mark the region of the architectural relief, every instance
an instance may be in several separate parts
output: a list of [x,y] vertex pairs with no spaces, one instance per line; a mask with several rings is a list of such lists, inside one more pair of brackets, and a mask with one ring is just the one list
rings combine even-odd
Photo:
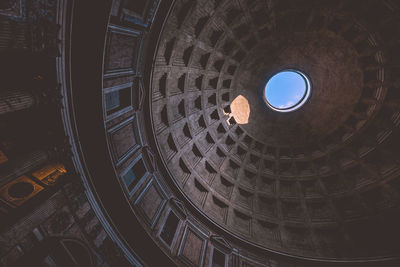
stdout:
[[[0,266],[106,266],[309,267],[396,267],[400,265],[399,237],[400,165],[399,139],[400,111],[400,6],[395,0],[268,0],[109,0],[96,2],[64,0],[0,0],[0,205]],[[281,73],[299,74],[297,84],[287,77],[270,89]]]

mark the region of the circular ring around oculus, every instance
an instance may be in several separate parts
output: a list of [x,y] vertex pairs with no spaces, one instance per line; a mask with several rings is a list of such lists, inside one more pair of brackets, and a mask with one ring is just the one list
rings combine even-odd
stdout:
[[311,90],[311,84],[309,79],[307,75],[300,71],[291,69],[287,69],[279,72],[272,76],[268,81],[265,86],[264,91],[264,99],[268,107],[275,111],[280,112],[288,112],[293,111],[298,109],[306,103],[310,96]]

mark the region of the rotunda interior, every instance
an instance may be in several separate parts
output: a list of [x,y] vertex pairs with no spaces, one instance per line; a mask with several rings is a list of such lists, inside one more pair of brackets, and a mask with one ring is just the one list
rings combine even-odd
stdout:
[[349,266],[394,267],[400,264],[400,54],[400,4],[393,0],[107,0],[98,2],[66,0],[9,0],[0,2],[0,236],[0,266],[189,266],[230,267],[259,266],[278,267]]

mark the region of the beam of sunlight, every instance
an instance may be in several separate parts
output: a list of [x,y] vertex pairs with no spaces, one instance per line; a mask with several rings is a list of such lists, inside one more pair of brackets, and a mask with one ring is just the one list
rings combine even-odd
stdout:
[[239,94],[232,102],[230,106],[231,110],[231,113],[225,114],[229,116],[228,120],[227,121],[229,125],[229,120],[232,116],[235,119],[236,123],[241,124],[247,124],[249,120],[250,112],[250,106],[248,101],[244,96],[240,95]]

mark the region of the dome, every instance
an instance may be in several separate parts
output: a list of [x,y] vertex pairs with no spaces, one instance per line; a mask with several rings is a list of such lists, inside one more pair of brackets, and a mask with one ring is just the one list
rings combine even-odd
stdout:
[[0,266],[104,266],[322,267],[400,267],[400,138],[400,5],[393,0],[122,0],[97,1],[95,6],[89,1],[55,0],[8,0],[0,3],[0,183]]
[[[153,129],[163,161],[175,182],[190,201],[212,221],[253,244],[287,253],[317,257],[356,257],[365,256],[366,251],[349,250],[350,243],[356,239],[354,228],[360,236],[381,229],[376,218],[366,215],[373,210],[382,210],[369,200],[370,195],[376,196],[379,203],[388,197],[383,184],[390,184],[398,167],[399,152],[395,149],[398,112],[390,103],[392,96],[398,91],[390,62],[394,51],[382,47],[394,43],[397,36],[389,36],[375,29],[380,16],[390,16],[390,9],[375,1],[369,3],[380,12],[373,15],[352,2],[277,1],[268,3],[264,1],[246,1],[241,4],[231,1],[203,1],[199,3],[184,1],[176,4],[165,25],[155,59],[152,75],[151,109]],[[306,74],[312,86],[307,104],[292,112],[282,113],[266,108],[263,97],[266,84],[273,75],[289,69],[300,70]],[[370,247],[368,255],[378,255],[384,251],[372,249],[382,246],[383,239]]]

